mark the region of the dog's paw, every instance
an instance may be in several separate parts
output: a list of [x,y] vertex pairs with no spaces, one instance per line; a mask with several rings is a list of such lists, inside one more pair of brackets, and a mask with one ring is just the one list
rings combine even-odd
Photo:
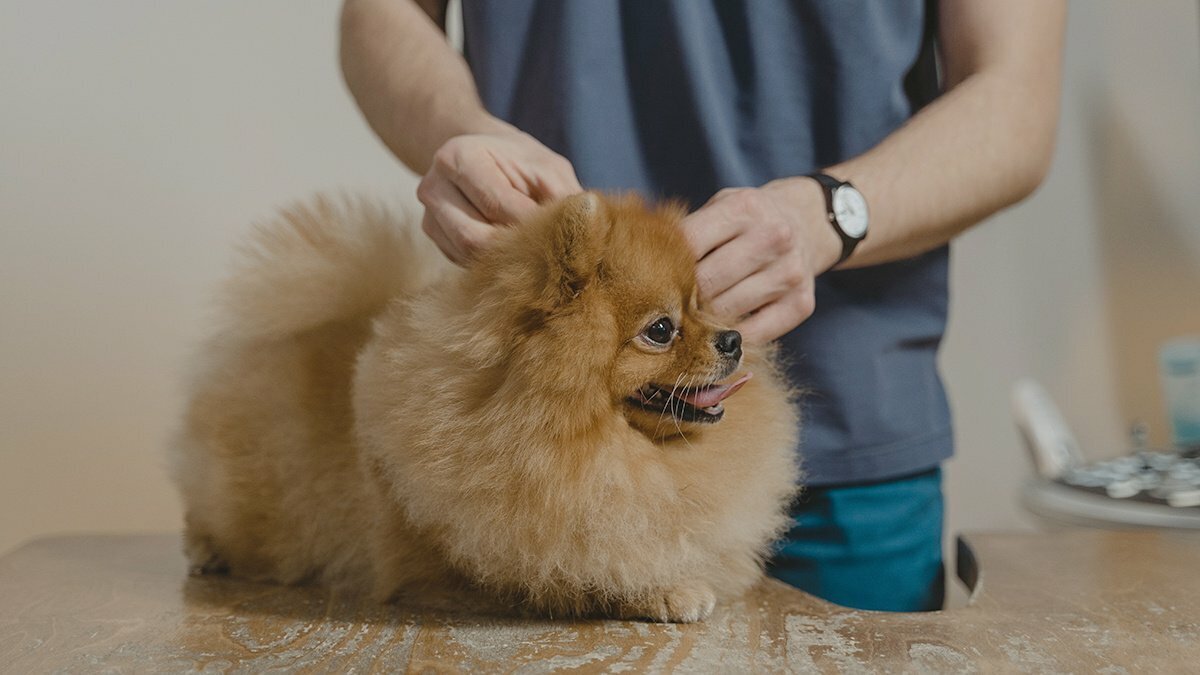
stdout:
[[185,535],[184,552],[189,564],[188,572],[190,576],[197,576],[217,574],[228,574],[229,566],[226,562],[215,550],[208,538],[196,536],[189,532]]
[[691,623],[701,621],[710,616],[716,604],[716,595],[707,585],[698,584],[682,584],[651,595],[641,601],[625,607],[622,615],[626,618],[648,619],[654,621],[680,623]]
[[200,562],[194,562],[189,565],[188,572],[190,576],[221,575],[225,575],[229,573],[229,567],[226,562],[214,554],[210,557]]
[[713,613],[716,602],[716,597],[713,591],[704,585],[678,587],[670,590],[664,594],[664,603],[666,607],[665,621],[684,623],[698,622],[707,618]]

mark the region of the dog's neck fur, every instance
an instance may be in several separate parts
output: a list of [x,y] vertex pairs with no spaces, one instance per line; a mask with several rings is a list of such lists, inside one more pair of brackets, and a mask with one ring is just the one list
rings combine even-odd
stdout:
[[[586,314],[569,306],[549,311],[516,295],[502,285],[486,284],[475,275],[459,274],[433,292],[408,307],[406,319],[428,344],[447,353],[447,362],[461,362],[469,367],[476,386],[471,388],[477,398],[468,406],[486,416],[486,409],[530,411],[529,415],[513,415],[488,419],[489,423],[528,428],[528,434],[565,440],[595,431],[597,426],[613,419],[613,408],[621,402],[611,400],[610,386],[604,381],[615,345],[611,349],[599,348],[594,342],[595,335],[612,334],[603,328],[585,323]],[[537,349],[535,343],[546,341],[578,348]],[[580,296],[574,302],[587,303],[597,299]],[[533,354],[539,354],[540,363],[532,363]]]

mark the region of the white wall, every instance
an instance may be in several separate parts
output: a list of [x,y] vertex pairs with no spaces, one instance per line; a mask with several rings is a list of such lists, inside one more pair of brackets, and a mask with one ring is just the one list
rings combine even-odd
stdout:
[[[179,526],[179,507],[163,470],[163,447],[181,406],[180,380],[193,344],[204,332],[205,300],[238,234],[277,205],[319,189],[341,188],[410,195],[413,183],[368,132],[341,85],[335,58],[336,1],[271,0],[165,3],[146,0],[46,3],[12,0],[0,4],[0,551],[38,534],[69,531],[172,530]],[[1046,384],[1095,456],[1118,452],[1128,419],[1142,415],[1164,437],[1153,355],[1158,342],[1171,334],[1200,331],[1200,204],[1198,200],[1200,91],[1196,3],[1182,0],[1141,3],[1091,0],[1073,6],[1063,131],[1055,170],[1036,198],[965,236],[954,251],[953,318],[942,362],[959,422],[959,456],[948,469],[952,527],[1006,529],[1029,525],[1012,500],[1027,466],[1008,419],[1008,387],[1017,374],[1033,374]]]

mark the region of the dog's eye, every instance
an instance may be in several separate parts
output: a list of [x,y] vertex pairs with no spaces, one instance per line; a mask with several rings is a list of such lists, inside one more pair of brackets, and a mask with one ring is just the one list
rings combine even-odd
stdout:
[[662,345],[670,344],[675,335],[675,327],[671,319],[667,317],[661,317],[645,329],[644,334],[650,341]]

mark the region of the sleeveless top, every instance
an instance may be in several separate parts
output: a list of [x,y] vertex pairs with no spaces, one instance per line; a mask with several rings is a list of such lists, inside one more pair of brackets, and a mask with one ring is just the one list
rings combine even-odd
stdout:
[[[852,157],[873,147],[938,93],[931,49],[932,17],[925,0],[463,0],[464,51],[486,108],[571,160],[584,187],[683,199],[695,209],[722,187],[761,185],[776,178],[802,175]],[[950,414],[935,360],[947,317],[947,246],[914,258],[862,269],[830,272],[817,278],[815,315],[778,341],[793,383],[804,392],[801,455],[808,486],[882,481],[932,468],[952,453]]]

